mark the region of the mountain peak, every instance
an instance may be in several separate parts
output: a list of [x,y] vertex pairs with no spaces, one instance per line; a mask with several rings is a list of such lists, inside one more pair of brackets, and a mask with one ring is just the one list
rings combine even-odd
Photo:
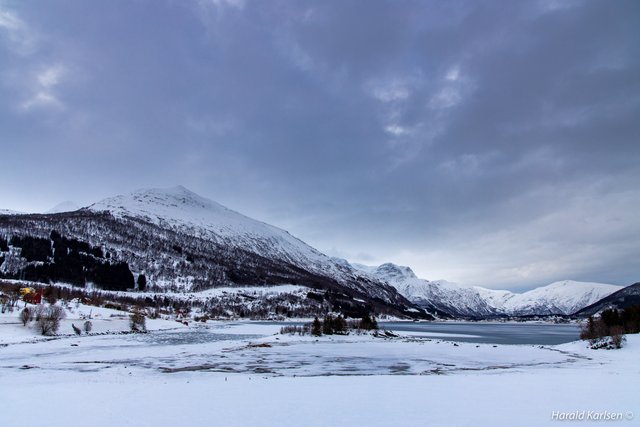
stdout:
[[560,292],[565,289],[568,292],[573,292],[588,289],[596,289],[614,292],[616,290],[621,289],[621,287],[616,285],[591,282],[584,282],[572,280],[562,280],[525,292],[525,294],[533,292],[550,291]]
[[131,193],[108,198],[89,206],[88,209],[95,211],[108,211],[116,216],[139,215],[153,219],[182,219],[206,216],[214,212],[232,212],[223,206],[211,200],[205,198],[189,190],[182,185],[168,188],[154,188],[137,190]]
[[107,211],[117,218],[134,218],[160,226],[166,227],[199,237],[205,236],[215,241],[225,240],[227,244],[251,249],[255,252],[264,255],[277,253],[281,258],[292,261],[288,254],[295,252],[298,255],[322,264],[328,262],[328,258],[283,230],[260,221],[250,218],[209,199],[203,197],[181,186],[166,188],[141,189],[128,194],[108,198],[89,206],[88,210],[99,212]]

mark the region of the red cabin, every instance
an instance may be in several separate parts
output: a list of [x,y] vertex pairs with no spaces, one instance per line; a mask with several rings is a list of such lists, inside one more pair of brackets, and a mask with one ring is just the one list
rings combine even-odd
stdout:
[[32,292],[26,293],[23,297],[23,301],[24,301],[31,304],[40,304],[42,300],[42,291],[34,291],[36,292]]

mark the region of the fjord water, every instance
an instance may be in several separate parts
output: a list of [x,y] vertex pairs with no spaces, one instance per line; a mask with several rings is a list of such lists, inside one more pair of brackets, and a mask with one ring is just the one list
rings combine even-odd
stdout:
[[579,325],[573,324],[526,323],[463,322],[380,322],[379,327],[383,329],[400,332],[404,335],[410,335],[414,333],[418,336],[455,341],[477,343],[553,345],[579,340]]

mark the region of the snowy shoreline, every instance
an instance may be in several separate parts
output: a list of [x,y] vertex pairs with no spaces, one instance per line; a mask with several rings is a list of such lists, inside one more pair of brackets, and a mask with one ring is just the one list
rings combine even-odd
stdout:
[[[559,345],[505,345],[466,343],[402,334],[396,338],[380,338],[368,334],[318,337],[279,334],[279,322],[211,322],[188,327],[177,322],[157,319],[147,321],[151,333],[122,335],[113,329],[123,329],[127,321],[104,308],[97,310],[96,334],[21,342],[27,333],[21,324],[0,323],[0,359],[1,391],[5,408],[3,425],[12,427],[39,420],[47,413],[69,414],[47,418],[47,425],[65,427],[89,424],[100,427],[117,425],[148,426],[189,425],[193,424],[234,426],[363,425],[371,426],[476,425],[510,425],[537,426],[554,423],[551,413],[592,410],[626,414],[637,407],[634,391],[640,375],[636,361],[640,350],[640,337],[631,335],[622,351],[589,350],[585,342],[578,341]],[[33,399],[22,399],[37,390],[37,396],[47,396],[37,403],[38,411],[29,411]],[[600,387],[614,378],[617,386],[603,394]],[[109,327],[115,334],[97,335]]]

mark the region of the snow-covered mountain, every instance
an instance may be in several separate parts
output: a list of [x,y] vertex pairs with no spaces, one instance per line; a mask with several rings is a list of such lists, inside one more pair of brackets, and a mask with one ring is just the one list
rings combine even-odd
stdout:
[[458,317],[470,317],[474,318],[507,315],[515,316],[530,315],[571,314],[619,290],[620,286],[598,283],[580,282],[567,280],[554,283],[519,294],[504,290],[493,290],[475,286],[470,287],[444,281],[430,281],[418,278],[409,267],[403,267],[388,263],[377,267],[368,267],[355,264],[354,266],[371,275],[392,285],[406,298],[429,311],[440,315]]
[[402,295],[419,306],[436,315],[447,317],[485,317],[499,314],[494,307],[489,305],[475,288],[466,287],[444,281],[431,281],[419,279],[409,267],[398,266],[390,262],[376,267],[364,267],[357,264],[353,265],[372,276],[388,283],[396,288]]
[[317,269],[333,270],[332,273],[339,274],[345,268],[338,268],[328,257],[281,229],[248,217],[227,208],[218,203],[202,197],[181,186],[172,188],[139,190],[129,194],[108,198],[91,205],[86,209],[96,212],[108,212],[118,219],[134,218],[171,230],[201,238],[206,238],[215,242],[248,250],[265,257],[275,257],[298,265],[311,266]]
[[364,283],[356,283],[360,273],[347,263],[327,256],[281,229],[253,219],[225,207],[218,203],[202,197],[181,186],[167,189],[147,189],[106,199],[89,206],[87,210],[95,212],[106,212],[120,220],[135,219],[185,235],[207,240],[228,249],[234,248],[252,253],[268,259],[276,259],[336,280],[341,284],[363,290],[383,299],[388,299],[391,288],[382,288],[378,285],[369,287]]
[[571,314],[621,289],[621,286],[598,283],[563,280],[519,294],[515,294],[506,299],[501,308],[506,313],[512,313],[517,315],[528,314]]
[[613,285],[564,281],[519,294],[511,292],[464,286],[444,281],[429,281],[418,278],[409,267],[386,264],[376,267],[353,265],[342,259],[330,258],[283,230],[250,218],[179,186],[174,188],[138,190],[132,193],[108,198],[82,209],[65,211],[72,206],[64,206],[56,214],[0,215],[0,276],[45,281],[65,281],[81,286],[98,283],[111,289],[133,288],[135,278],[144,275],[147,287],[159,290],[196,291],[225,286],[262,286],[290,284],[323,291],[319,301],[330,301],[331,306],[340,310],[362,313],[372,308],[378,311],[390,309],[396,313],[416,313],[416,306],[442,316],[475,318],[508,315],[572,314],[621,288]]
[[[39,266],[34,264],[54,257],[49,251],[56,238],[64,245],[77,247],[81,258],[90,252],[95,257],[105,256],[109,261],[125,263],[135,277],[144,273],[148,288],[194,291],[222,286],[295,284],[329,292],[334,304],[346,309],[349,304],[381,308],[385,305],[401,312],[406,309],[415,310],[415,306],[403,297],[391,286],[354,268],[345,261],[328,257],[281,229],[245,216],[179,186],[167,189],[148,189],[105,199],[80,210],[64,213],[0,217],[0,238],[4,236],[8,243],[12,236],[27,236],[41,240],[35,241],[16,240],[31,249],[22,253],[36,253],[30,266],[12,261],[13,266],[25,265],[21,272],[37,277],[60,274],[60,266]],[[83,270],[71,278],[82,283]],[[70,243],[60,238],[77,239],[82,244]],[[14,274],[18,274],[19,267],[13,267]],[[101,258],[98,263],[107,262]]]

